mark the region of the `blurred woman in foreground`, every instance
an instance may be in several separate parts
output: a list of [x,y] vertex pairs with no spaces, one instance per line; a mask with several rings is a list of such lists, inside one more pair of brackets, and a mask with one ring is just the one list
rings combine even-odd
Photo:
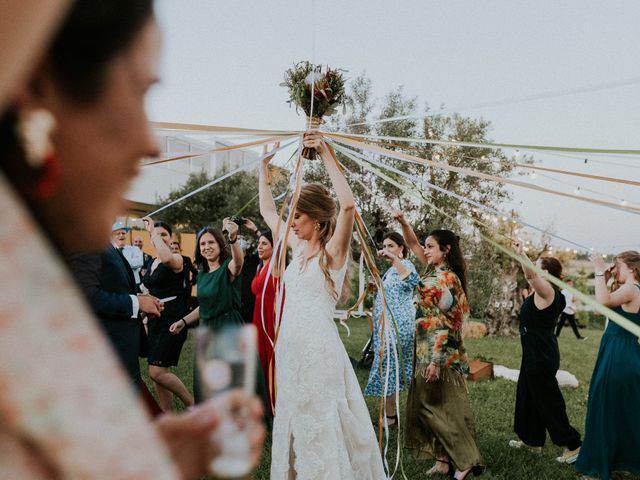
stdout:
[[[220,421],[217,411],[225,404],[240,406],[248,401],[241,394],[225,397],[179,416],[166,415],[151,424],[130,388],[116,358],[60,260],[60,255],[101,249],[108,243],[111,220],[126,209],[124,195],[139,169],[140,158],[158,154],[144,111],[144,94],[157,79],[156,64],[160,37],[150,0],[113,0],[108,2],[77,0],[26,82],[15,89],[0,120],[0,242],[3,246],[0,272],[5,280],[0,311],[0,381],[5,387],[0,395],[0,460],[3,478],[167,479],[196,478],[205,473],[217,449],[207,440]],[[259,457],[263,433],[258,425],[253,433],[253,461]],[[255,416],[261,414],[258,402],[251,405]]]

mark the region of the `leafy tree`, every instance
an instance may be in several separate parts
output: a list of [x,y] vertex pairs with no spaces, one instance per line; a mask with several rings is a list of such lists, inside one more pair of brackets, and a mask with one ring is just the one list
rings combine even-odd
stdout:
[[[208,225],[221,228],[223,218],[237,215],[251,219],[257,224],[261,223],[257,193],[258,177],[256,172],[240,172],[167,209],[159,214],[161,218],[171,224],[176,226],[179,231],[197,231]],[[159,201],[162,206],[210,182],[212,178],[208,176],[206,172],[202,171],[190,175],[186,183],[181,187]],[[277,168],[272,168],[272,177],[275,181],[274,192],[283,192],[286,187],[287,179],[282,170]]]
[[[517,283],[517,266],[505,259],[491,246],[478,240],[478,231],[492,238],[499,238],[498,232],[509,237],[514,224],[508,222],[496,229],[495,223],[490,223],[488,227],[477,227],[470,219],[483,220],[482,211],[458,199],[430,187],[434,185],[492,208],[496,208],[509,198],[509,191],[501,184],[431,166],[403,161],[365,151],[367,156],[404,172],[411,177],[415,190],[423,200],[417,203],[413,197],[408,198],[397,188],[338,152],[338,159],[350,170],[348,176],[360,211],[372,230],[383,221],[396,230],[391,217],[391,209],[401,209],[413,223],[416,231],[422,235],[435,228],[446,228],[459,232],[464,239],[465,251],[469,265],[469,285],[472,316],[483,318],[491,305],[498,305],[504,314],[488,318],[496,324],[488,330],[501,334],[509,334],[514,309],[519,307],[518,301],[497,299],[494,292],[505,289],[500,283],[501,272],[507,269],[509,285]],[[373,99],[371,82],[363,73],[349,84],[346,115],[335,114],[328,122],[329,130],[355,134],[373,133],[379,136],[413,138],[424,140],[447,140],[461,142],[490,143],[490,122],[454,114],[432,113],[427,105],[421,118],[417,118],[418,103],[416,98],[407,96],[402,86],[391,91],[380,100]],[[446,164],[501,177],[514,173],[515,164],[499,150],[456,146],[446,146],[420,142],[386,140],[381,142],[385,148]],[[306,181],[329,182],[320,162],[313,162],[307,171]],[[371,120],[395,117],[413,117],[396,121],[375,123]],[[444,210],[449,216],[439,213],[438,209]],[[510,305],[506,310],[501,305]],[[398,175],[386,172],[393,177]]]

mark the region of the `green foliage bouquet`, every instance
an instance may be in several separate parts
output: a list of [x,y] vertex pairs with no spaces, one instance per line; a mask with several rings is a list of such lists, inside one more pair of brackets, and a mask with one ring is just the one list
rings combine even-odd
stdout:
[[[314,65],[307,61],[303,61],[296,64],[285,72],[285,81],[280,85],[288,88],[290,97],[288,103],[302,109],[307,117],[309,125],[321,123],[324,116],[334,114],[338,105],[344,105],[345,97],[345,83],[342,70],[329,68],[328,66]],[[305,148],[302,153],[304,158],[315,159],[317,155],[315,149],[309,149]]]

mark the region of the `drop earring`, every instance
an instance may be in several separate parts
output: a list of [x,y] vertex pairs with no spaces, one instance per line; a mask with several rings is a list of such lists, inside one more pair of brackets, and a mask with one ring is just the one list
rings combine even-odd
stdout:
[[28,189],[28,193],[32,196],[39,199],[47,199],[53,194],[57,186],[60,171],[60,167],[51,138],[56,127],[56,120],[52,113],[44,108],[18,112],[18,119],[16,127],[16,134],[25,153],[25,159],[28,166],[36,172],[36,180]]
[[314,225],[315,232],[316,231],[320,231],[321,227],[320,223],[317,220]]

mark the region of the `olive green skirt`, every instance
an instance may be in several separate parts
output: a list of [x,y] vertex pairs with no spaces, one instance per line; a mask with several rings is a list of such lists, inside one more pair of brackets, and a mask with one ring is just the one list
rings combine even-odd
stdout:
[[465,380],[458,371],[447,368],[441,370],[441,378],[434,382],[428,382],[423,378],[412,378],[407,401],[405,436],[405,447],[418,459],[442,459],[449,458],[457,470],[462,471],[482,465],[483,461],[475,440],[475,429],[473,415],[469,404]]

